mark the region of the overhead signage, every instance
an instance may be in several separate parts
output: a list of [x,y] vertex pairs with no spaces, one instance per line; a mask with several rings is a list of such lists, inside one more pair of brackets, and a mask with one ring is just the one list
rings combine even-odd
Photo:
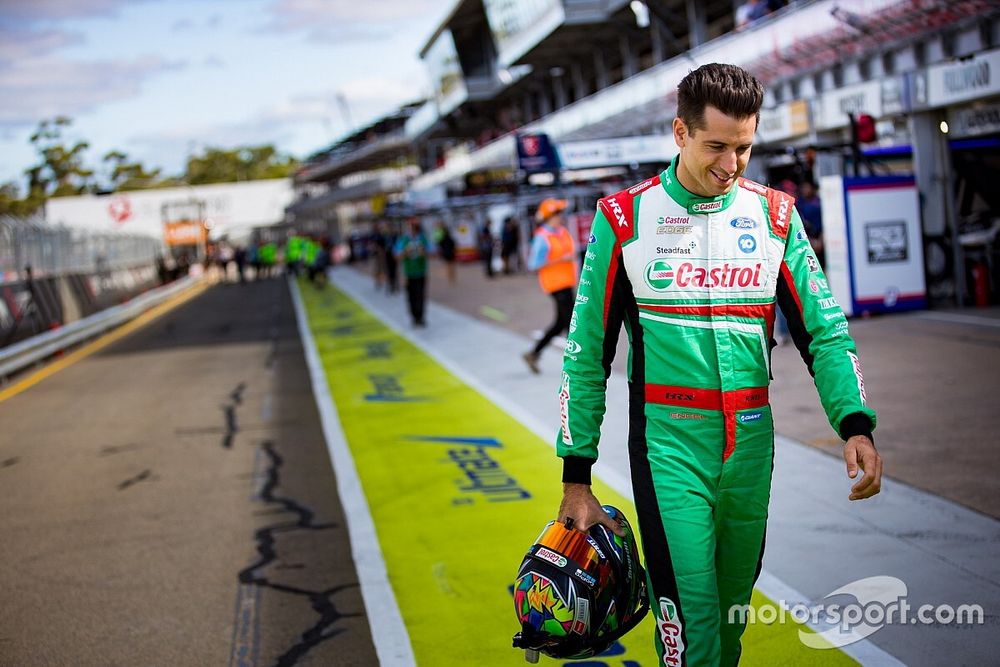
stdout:
[[810,130],[810,124],[808,102],[800,99],[791,101],[780,105],[772,109],[762,109],[756,135],[761,143],[775,142],[807,134]]
[[540,133],[541,134],[523,134],[517,135],[518,168],[529,173],[558,171],[560,167],[559,157],[548,135]]
[[882,84],[878,81],[871,81],[827,92],[820,97],[818,107],[818,116],[816,124],[818,130],[829,130],[848,126],[850,123],[848,114],[868,114],[877,119],[883,115],[882,96]]
[[977,55],[967,60],[932,66],[914,75],[913,90],[913,106],[917,108],[933,108],[952,105],[993,95],[1000,94],[1000,49]]
[[679,150],[670,135],[652,135],[646,136],[560,143],[557,148],[561,164],[564,169],[585,169],[612,166],[638,164],[660,164],[665,166]]
[[979,104],[950,110],[948,115],[949,133],[955,138],[997,133],[1000,132],[1000,101],[994,101],[989,103]]
[[167,245],[172,247],[177,246],[198,245],[203,244],[207,241],[208,231],[203,222],[199,221],[189,221],[188,220],[164,223],[164,238]]

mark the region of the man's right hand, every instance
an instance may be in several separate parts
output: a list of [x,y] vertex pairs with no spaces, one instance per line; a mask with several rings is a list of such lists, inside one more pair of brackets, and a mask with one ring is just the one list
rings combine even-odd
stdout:
[[558,516],[559,522],[565,524],[567,519],[572,519],[571,527],[586,533],[595,524],[602,524],[619,536],[624,536],[624,531],[620,524],[609,516],[602,508],[601,504],[592,493],[590,485],[573,483],[565,483],[563,487],[563,497]]

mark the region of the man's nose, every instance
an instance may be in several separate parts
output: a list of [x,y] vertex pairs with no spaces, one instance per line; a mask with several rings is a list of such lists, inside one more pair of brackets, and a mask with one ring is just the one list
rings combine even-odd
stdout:
[[728,151],[722,155],[719,164],[726,172],[728,175],[732,175],[736,173],[738,161],[737,156],[735,151]]

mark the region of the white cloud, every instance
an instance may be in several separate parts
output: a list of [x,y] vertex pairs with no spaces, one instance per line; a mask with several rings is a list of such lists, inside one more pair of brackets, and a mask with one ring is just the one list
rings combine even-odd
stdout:
[[58,20],[98,16],[107,16],[116,14],[118,9],[125,6],[131,0],[0,0],[0,20],[28,21],[51,20]]
[[0,69],[16,61],[46,55],[58,49],[82,43],[83,39],[80,34],[58,29],[19,29],[12,26],[0,25]]
[[[176,126],[131,137],[122,149],[131,155],[154,156],[157,161],[150,166],[161,166],[171,173],[182,169],[185,155],[199,152],[208,146],[227,148],[248,145],[273,144],[281,150],[291,152],[301,158],[332,143],[337,139],[382,116],[393,112],[402,104],[414,101],[419,97],[419,82],[412,79],[366,78],[351,81],[334,90],[298,95],[263,109],[253,115],[233,122],[199,125]],[[346,97],[354,127],[348,128],[338,101],[339,93]]]
[[380,0],[367,2],[356,0],[276,0],[270,8],[271,19],[263,31],[304,32],[313,41],[335,45],[340,42],[384,37],[392,27],[413,19],[441,13],[442,5],[441,0]]
[[178,67],[178,65],[152,55],[129,61],[110,61],[76,62],[50,57],[23,59],[0,71],[0,97],[5,100],[0,109],[0,125],[32,125],[40,119],[60,114],[72,117],[81,115],[105,103],[122,100],[139,95],[142,82],[149,77]]

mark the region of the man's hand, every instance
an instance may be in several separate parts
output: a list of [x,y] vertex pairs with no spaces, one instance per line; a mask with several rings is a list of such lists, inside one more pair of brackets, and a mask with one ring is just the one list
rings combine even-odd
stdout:
[[563,499],[559,510],[558,521],[565,524],[567,519],[573,519],[571,527],[586,533],[592,525],[602,524],[619,536],[624,536],[624,531],[620,524],[614,520],[603,510],[601,505],[592,492],[590,485],[567,483],[563,485]]
[[879,493],[881,486],[881,480],[883,463],[871,440],[867,436],[858,435],[850,438],[845,444],[843,454],[847,467],[847,474],[853,480],[857,475],[859,468],[864,471],[864,475],[857,483],[852,486],[849,500],[856,500],[868,498]]

